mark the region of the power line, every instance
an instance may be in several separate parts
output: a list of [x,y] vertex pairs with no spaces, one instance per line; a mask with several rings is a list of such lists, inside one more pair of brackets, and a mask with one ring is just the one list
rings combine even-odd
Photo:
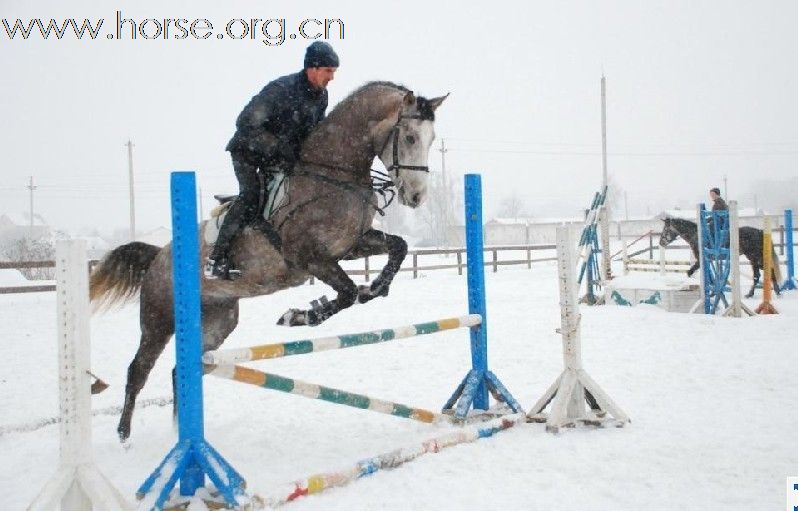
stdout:
[[[684,152],[608,152],[607,156],[626,157],[659,157],[682,156],[787,156],[798,155],[798,150],[794,151],[706,151]],[[447,150],[457,152],[482,153],[530,154],[563,156],[601,156],[602,152],[554,151],[520,150],[484,149],[456,148],[449,147]]]

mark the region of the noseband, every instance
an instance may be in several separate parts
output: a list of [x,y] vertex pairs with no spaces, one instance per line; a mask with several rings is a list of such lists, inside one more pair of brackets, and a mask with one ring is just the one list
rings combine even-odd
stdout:
[[398,151],[400,124],[403,119],[414,119],[423,120],[422,116],[418,114],[412,115],[403,115],[400,113],[396,123],[395,123],[386,139],[380,152],[382,154],[390,141],[393,140],[393,147],[392,152],[393,159],[392,164],[386,169],[389,171],[408,170],[429,172],[429,166],[424,166],[406,165],[399,163]]

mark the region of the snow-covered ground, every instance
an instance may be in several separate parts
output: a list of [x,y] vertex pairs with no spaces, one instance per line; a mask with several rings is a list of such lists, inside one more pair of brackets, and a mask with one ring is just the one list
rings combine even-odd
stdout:
[[[585,369],[633,419],[624,429],[581,428],[551,435],[539,424],[525,424],[490,439],[455,447],[290,505],[294,509],[523,509],[660,510],[781,509],[785,506],[785,478],[798,474],[798,445],[788,439],[798,424],[798,411],[792,407],[798,376],[794,351],[798,292],[774,302],[781,315],[734,319],[667,313],[651,306],[581,308]],[[441,434],[448,429],[213,379],[205,378],[206,437],[247,478],[249,490],[262,494],[302,476],[349,466],[357,460]],[[5,362],[0,374],[0,509],[23,510],[55,470],[58,460],[59,426],[47,420],[58,415],[54,293],[0,296]],[[439,409],[470,366],[467,331],[459,330],[372,346],[252,363],[270,372],[432,409]],[[504,267],[487,275],[490,366],[525,408],[533,404],[562,370],[555,264],[543,262],[532,267]],[[112,386],[93,400],[94,416],[94,453],[99,467],[131,501],[135,490],[174,444],[170,406],[151,406],[136,410],[130,448],[124,449],[117,440],[115,407],[122,403],[126,370],[138,343],[138,304],[92,318],[92,369]],[[460,315],[466,311],[465,279],[450,271],[434,271],[414,281],[408,273],[398,276],[390,296],[343,312],[320,327],[288,329],[274,323],[288,307],[301,306],[329,290],[319,284],[242,302],[241,323],[224,346],[232,347],[367,330]],[[140,401],[169,396],[174,350],[170,343],[141,394]]]

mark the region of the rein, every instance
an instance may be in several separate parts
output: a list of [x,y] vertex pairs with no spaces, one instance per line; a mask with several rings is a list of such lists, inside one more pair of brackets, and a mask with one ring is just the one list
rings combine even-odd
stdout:
[[[336,179],[323,175],[306,171],[289,173],[288,176],[299,176],[314,179],[358,195],[366,191],[369,196],[361,198],[365,204],[375,209],[381,216],[385,216],[385,209],[392,203],[396,196],[396,185],[388,172],[406,170],[429,172],[429,166],[407,165],[400,163],[398,154],[400,125],[403,119],[411,119],[424,120],[420,114],[404,115],[400,112],[396,122],[392,127],[379,153],[383,154],[388,144],[392,141],[392,164],[388,167],[386,173],[370,168],[371,185],[362,185],[355,182]],[[356,174],[360,169],[352,167],[323,163],[307,160],[300,160],[301,163],[336,170],[342,170],[349,174]],[[297,212],[319,199],[321,197],[314,197],[301,203],[288,212],[285,217],[276,228],[279,231],[285,223]],[[375,193],[383,199],[383,205],[374,204],[370,199]],[[324,197],[330,195],[325,193]]]

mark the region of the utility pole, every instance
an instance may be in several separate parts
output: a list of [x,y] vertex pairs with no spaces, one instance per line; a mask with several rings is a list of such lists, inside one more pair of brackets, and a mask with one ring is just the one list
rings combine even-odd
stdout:
[[33,183],[33,178],[31,175],[29,179],[29,184],[27,187],[29,190],[30,217],[30,221],[29,232],[30,238],[33,239],[34,235],[34,196],[33,192],[37,187]]
[[728,196],[727,179],[727,175],[724,174],[723,178],[724,186],[724,190],[723,195],[728,201]]
[[448,247],[448,232],[449,210],[450,204],[448,194],[448,185],[446,173],[445,158],[446,154],[448,151],[445,147],[445,139],[441,138],[441,147],[439,150],[441,153],[441,164],[442,186],[444,194],[441,198],[443,202],[443,220],[442,224],[443,236],[442,240],[444,247]]
[[132,151],[133,145],[129,139],[126,144],[128,151],[129,182],[129,229],[130,233],[129,235],[130,241],[134,241],[136,236],[135,223],[135,207],[134,184],[133,161],[133,155]]
[[[609,280],[612,278],[609,246],[609,232],[610,210],[608,197],[605,197],[605,201],[600,221],[601,233],[602,266],[604,279]],[[606,85],[604,76],[602,73],[601,82],[601,101],[602,157],[602,190],[608,195],[607,147],[606,136]]]

